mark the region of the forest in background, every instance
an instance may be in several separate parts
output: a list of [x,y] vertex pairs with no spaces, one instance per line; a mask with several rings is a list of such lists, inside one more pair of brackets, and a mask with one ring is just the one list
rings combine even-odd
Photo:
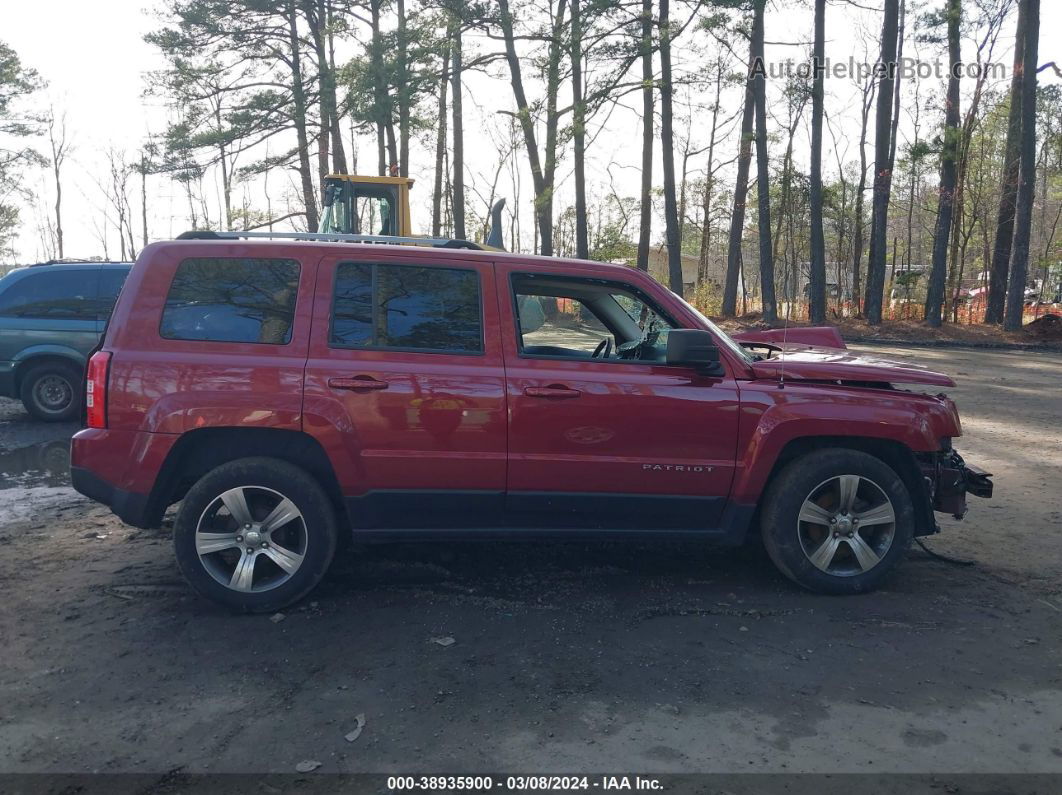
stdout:
[[[167,66],[146,76],[145,92],[166,102],[169,122],[135,151],[107,150],[93,221],[104,257],[132,258],[152,238],[148,211],[162,181],[178,188],[188,229],[315,229],[320,215],[320,184],[325,173],[428,174],[424,233],[482,240],[493,200],[508,198],[505,243],[511,249],[630,263],[644,269],[715,316],[759,311],[768,324],[784,317],[924,318],[930,325],[972,319],[1018,328],[1028,305],[1057,302],[1062,270],[1058,227],[1062,211],[1062,90],[1038,83],[1037,74],[1058,67],[1038,60],[1039,0],[886,0],[874,7],[865,60],[876,67],[840,77],[806,66],[825,63],[830,35],[868,5],[839,0],[636,0],[547,0],[529,3],[380,0],[162,0],[150,40]],[[64,257],[64,182],[75,137],[61,108],[33,109],[43,81],[0,41],[0,249],[10,250],[16,233],[30,223],[46,257]],[[618,131],[609,123],[618,108],[632,108],[640,121],[621,130],[642,153],[637,193],[587,175],[586,160]],[[469,105],[489,109],[493,150],[467,149]],[[772,11],[797,6],[814,9],[808,31],[773,31]],[[793,39],[792,56],[782,63],[764,58],[768,33]],[[884,66],[906,59],[945,67],[936,73],[908,75]],[[831,101],[835,80],[854,85],[856,103]],[[47,176],[49,207],[33,191],[31,173]]]

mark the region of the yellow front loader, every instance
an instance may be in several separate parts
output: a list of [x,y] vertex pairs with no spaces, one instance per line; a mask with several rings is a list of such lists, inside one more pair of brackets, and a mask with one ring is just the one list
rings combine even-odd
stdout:
[[[409,196],[414,179],[405,177],[347,175],[335,174],[326,176],[323,187],[323,208],[318,233],[328,235],[365,235],[379,237],[407,238],[403,242],[426,245],[445,245],[434,239],[415,237],[412,231]],[[491,248],[502,249],[501,216],[504,200],[499,200],[492,209],[492,225],[484,245]],[[473,243],[455,240],[446,242],[453,247],[480,247]]]
[[405,177],[343,175],[333,174],[325,178],[323,189],[323,210],[318,231],[324,234],[358,234],[405,237],[412,236],[409,205],[409,191],[415,180]]

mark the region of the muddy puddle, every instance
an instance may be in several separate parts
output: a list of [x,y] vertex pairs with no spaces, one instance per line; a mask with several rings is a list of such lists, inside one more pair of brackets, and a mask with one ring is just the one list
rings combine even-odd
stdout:
[[70,485],[69,468],[69,457],[70,443],[69,439],[58,439],[11,449],[0,449],[0,490],[39,487],[61,487]]

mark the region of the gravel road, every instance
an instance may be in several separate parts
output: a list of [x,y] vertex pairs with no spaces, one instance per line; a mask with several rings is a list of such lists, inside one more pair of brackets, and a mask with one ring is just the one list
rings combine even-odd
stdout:
[[[873,348],[934,366],[955,376],[965,435],[956,445],[969,460],[995,473],[996,500],[973,500],[967,521],[941,520],[945,533],[927,541],[933,550],[976,563],[968,568],[944,563],[915,548],[885,590],[861,597],[829,598],[803,593],[781,578],[756,549],[714,553],[689,543],[447,542],[358,547],[343,555],[321,589],[282,617],[235,617],[190,594],[176,570],[167,531],[128,529],[66,487],[62,459],[71,428],[33,424],[13,402],[0,405],[0,759],[0,772],[288,772],[308,758],[322,762],[318,772],[445,772],[496,771],[933,773],[946,787],[957,772],[1062,774],[1062,354]],[[366,725],[355,741],[344,740],[361,713]]]

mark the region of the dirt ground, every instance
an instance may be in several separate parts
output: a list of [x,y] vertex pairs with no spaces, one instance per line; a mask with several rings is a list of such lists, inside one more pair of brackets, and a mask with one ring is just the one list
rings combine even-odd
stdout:
[[[872,595],[834,599],[801,592],[778,575],[756,549],[715,552],[687,543],[448,542],[359,547],[343,555],[321,588],[278,621],[266,616],[235,617],[190,594],[175,567],[167,532],[128,529],[64,485],[63,459],[70,428],[31,423],[14,402],[0,404],[0,772],[150,773],[185,772],[291,772],[302,760],[320,761],[319,772],[721,772],[934,773],[944,792],[960,791],[948,778],[958,773],[1062,774],[1062,353],[874,348],[874,353],[905,356],[955,375],[966,435],[956,445],[973,462],[995,473],[996,499],[973,500],[967,521],[942,520],[944,533],[927,541],[935,551],[975,562],[970,568],[941,562],[915,548],[886,589]],[[363,714],[361,736],[345,740]]]

